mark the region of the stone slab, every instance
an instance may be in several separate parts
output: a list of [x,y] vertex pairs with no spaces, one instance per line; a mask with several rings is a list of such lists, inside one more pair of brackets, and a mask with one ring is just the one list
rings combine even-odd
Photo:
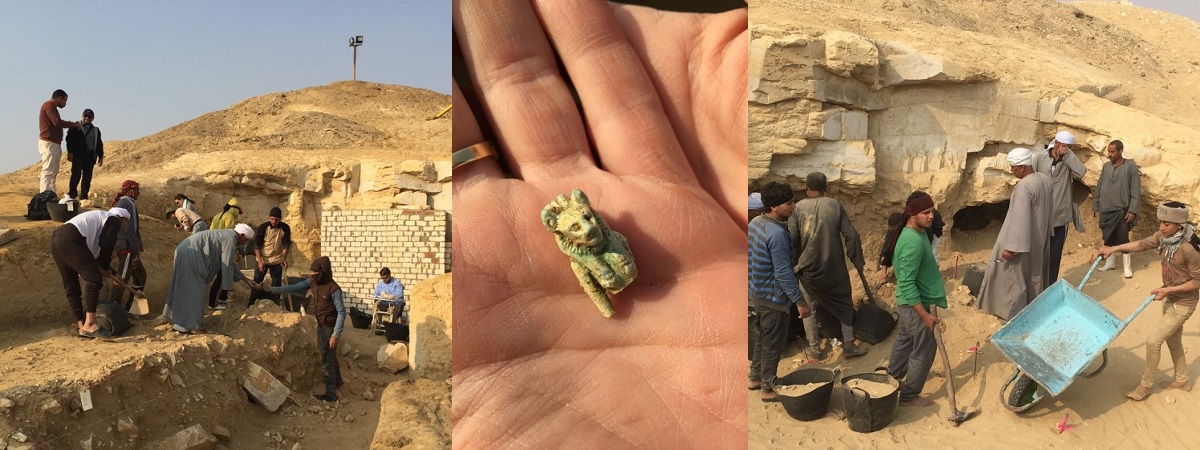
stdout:
[[248,362],[248,374],[243,382],[243,386],[256,401],[265,408],[275,413],[290,394],[290,389],[270,374],[267,370],[252,362]]

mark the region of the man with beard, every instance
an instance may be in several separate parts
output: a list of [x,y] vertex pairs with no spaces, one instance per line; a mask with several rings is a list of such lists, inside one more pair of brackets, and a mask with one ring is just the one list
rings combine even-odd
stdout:
[[787,222],[792,241],[797,277],[816,307],[836,317],[841,324],[843,354],[849,358],[867,353],[867,348],[854,344],[854,332],[855,308],[853,304],[850,278],[844,258],[849,258],[860,272],[865,262],[860,238],[842,205],[836,200],[825,196],[828,181],[824,173],[812,172],[806,176],[806,197],[796,204],[795,211]]
[[1014,188],[1006,216],[990,257],[979,292],[978,308],[1008,321],[1033,300],[1054,281],[1049,276],[1049,264],[1051,221],[1054,209],[1052,197],[1053,186],[1049,176],[1032,170],[1032,153],[1026,148],[1015,148],[1007,156],[1012,172],[1019,180]]
[[[1093,216],[1098,218],[1105,246],[1113,247],[1128,243],[1130,230],[1136,223],[1136,218],[1140,211],[1140,184],[1139,169],[1135,162],[1123,158],[1123,143],[1119,140],[1114,140],[1107,145],[1107,154],[1109,161],[1104,164],[1094,193],[1093,208]],[[1132,278],[1130,253],[1122,253],[1125,278]],[[1099,270],[1104,271],[1115,269],[1115,258],[1109,256]]]
[[[798,304],[801,318],[811,315],[811,308],[804,300],[792,269],[790,253],[791,243],[784,221],[793,213],[795,206],[792,188],[785,183],[771,182],[760,191],[764,211],[750,222],[748,233],[748,263],[749,295],[755,310],[755,328],[759,337],[751,354],[749,390],[762,389],[760,396],[762,401],[777,401],[777,396],[774,387],[780,357],[787,344],[789,314],[793,304]],[[810,350],[817,344],[810,341]]]

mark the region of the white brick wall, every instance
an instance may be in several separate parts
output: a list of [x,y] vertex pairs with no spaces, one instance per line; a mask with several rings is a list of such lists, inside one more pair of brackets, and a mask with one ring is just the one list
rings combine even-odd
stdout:
[[416,283],[430,277],[449,272],[451,245],[448,239],[449,228],[446,211],[418,210],[385,209],[381,210],[356,210],[322,211],[320,232],[322,255],[330,257],[333,272],[346,297],[347,307],[354,306],[369,313],[372,307],[366,299],[371,295],[381,267],[389,267],[393,276],[401,281],[405,287],[406,300]]

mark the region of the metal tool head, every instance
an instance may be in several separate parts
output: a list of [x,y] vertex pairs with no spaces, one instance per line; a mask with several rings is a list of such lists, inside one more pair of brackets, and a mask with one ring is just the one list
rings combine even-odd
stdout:
[[979,413],[979,411],[971,411],[969,412],[965,410],[956,411],[952,416],[947,419],[952,422],[953,422],[955,427],[959,426],[963,422],[973,417]]

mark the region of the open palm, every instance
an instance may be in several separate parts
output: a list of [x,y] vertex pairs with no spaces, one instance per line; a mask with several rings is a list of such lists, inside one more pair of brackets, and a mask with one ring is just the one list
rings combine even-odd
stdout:
[[[459,168],[454,175],[454,444],[467,447],[520,446],[742,446],[746,435],[746,405],[743,392],[745,333],[740,321],[744,296],[746,239],[737,214],[722,206],[745,194],[744,62],[740,78],[708,80],[711,88],[743,93],[740,116],[734,108],[721,130],[676,137],[704,122],[696,111],[715,106],[694,99],[684,103],[659,101],[674,89],[689,90],[690,79],[648,74],[641,61],[655,61],[654,49],[670,46],[631,44],[641,11],[613,11],[603,2],[455,2],[455,31],[475,84],[485,118],[495,131],[506,162],[516,179],[504,179],[497,162],[484,160]],[[584,189],[597,213],[628,239],[640,276],[612,301],[617,315],[606,320],[587,297],[538,214],[547,203],[575,188]],[[474,116],[455,88],[455,149],[481,140]],[[576,87],[586,119],[580,115],[556,66],[555,49]],[[713,164],[738,158],[743,160],[732,181],[715,182],[727,171]]]

